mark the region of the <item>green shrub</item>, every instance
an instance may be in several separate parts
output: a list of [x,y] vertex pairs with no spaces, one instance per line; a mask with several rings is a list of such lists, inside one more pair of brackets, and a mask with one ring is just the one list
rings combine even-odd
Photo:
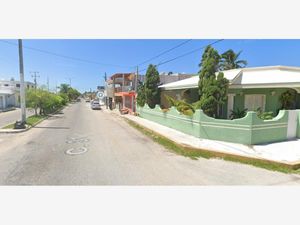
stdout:
[[53,112],[57,110],[67,103],[68,98],[66,94],[58,94],[52,93],[46,90],[38,89],[31,89],[27,91],[26,96],[26,105],[30,108],[36,109],[35,110],[35,115],[37,115],[37,109],[39,109],[39,114],[42,115],[46,115]]
[[230,120],[231,119],[237,119],[242,118],[246,116],[247,112],[248,109],[245,109],[241,110],[238,108],[235,110],[231,110]]
[[268,112],[263,112],[261,108],[258,108],[256,111],[258,117],[263,120],[270,120],[274,118],[273,116],[273,112],[272,111]]
[[280,95],[279,99],[281,103],[281,109],[294,109],[295,107],[295,98],[296,96],[295,91],[289,91],[289,90],[285,92]]
[[174,106],[177,110],[178,111],[183,114],[185,115],[192,116],[195,112],[195,111],[194,107],[190,104],[185,102],[186,101],[177,100],[169,96],[165,95],[165,97],[171,106]]

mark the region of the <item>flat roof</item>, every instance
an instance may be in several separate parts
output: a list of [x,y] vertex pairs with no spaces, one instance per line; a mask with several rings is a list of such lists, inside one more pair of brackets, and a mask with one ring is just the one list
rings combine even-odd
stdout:
[[[277,87],[290,87],[294,88],[296,87],[300,88],[300,67],[280,66],[267,66],[263,67],[257,67],[236,69],[223,71],[219,71],[224,73],[224,77],[228,79],[230,84],[230,88],[248,88]],[[168,90],[194,88],[198,87],[199,77],[197,74],[197,76],[174,82],[159,86],[162,90]]]

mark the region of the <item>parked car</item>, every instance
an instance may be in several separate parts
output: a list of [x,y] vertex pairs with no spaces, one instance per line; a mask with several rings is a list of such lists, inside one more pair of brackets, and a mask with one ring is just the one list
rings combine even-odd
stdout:
[[88,98],[84,101],[86,102],[90,102],[90,99]]
[[96,110],[94,109],[99,109],[100,111],[101,107],[98,101],[93,101],[91,104],[91,109]]

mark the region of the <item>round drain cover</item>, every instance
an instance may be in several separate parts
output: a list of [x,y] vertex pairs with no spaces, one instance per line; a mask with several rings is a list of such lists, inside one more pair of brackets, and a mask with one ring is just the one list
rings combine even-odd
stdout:
[[85,147],[81,147],[76,149],[72,148],[67,150],[66,151],[65,153],[69,155],[77,155],[82,154],[88,151],[89,150]]

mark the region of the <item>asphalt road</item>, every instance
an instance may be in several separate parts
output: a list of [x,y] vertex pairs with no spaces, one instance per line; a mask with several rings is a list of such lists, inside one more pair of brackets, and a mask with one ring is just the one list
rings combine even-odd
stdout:
[[[4,112],[0,112],[0,128],[1,128],[7,125],[15,122],[16,121],[21,119],[21,110],[20,108],[16,108],[15,110]],[[27,110],[26,115],[27,117],[33,115],[34,113],[35,112],[31,110]]]
[[83,102],[73,104],[64,109],[62,113],[51,117],[25,133],[13,134],[0,134],[0,184],[5,185],[252,185],[256,184],[263,185],[277,185],[300,184],[300,176],[274,172],[247,165],[215,159],[206,159],[192,160],[170,152],[127,124],[123,119],[107,112],[91,110],[88,103]]

